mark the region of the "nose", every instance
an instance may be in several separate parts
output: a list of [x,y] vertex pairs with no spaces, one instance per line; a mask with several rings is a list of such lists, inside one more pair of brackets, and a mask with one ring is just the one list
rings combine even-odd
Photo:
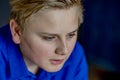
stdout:
[[66,55],[68,52],[68,45],[66,41],[62,41],[57,44],[58,45],[55,51],[56,54],[62,55]]

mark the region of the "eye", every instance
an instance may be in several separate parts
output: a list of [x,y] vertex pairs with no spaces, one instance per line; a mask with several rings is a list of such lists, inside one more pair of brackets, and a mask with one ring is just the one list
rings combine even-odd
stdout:
[[75,35],[76,37],[76,33],[71,33],[67,35],[67,38],[70,39],[74,37]]
[[51,36],[43,36],[42,38],[47,41],[51,41],[55,39],[57,37]]

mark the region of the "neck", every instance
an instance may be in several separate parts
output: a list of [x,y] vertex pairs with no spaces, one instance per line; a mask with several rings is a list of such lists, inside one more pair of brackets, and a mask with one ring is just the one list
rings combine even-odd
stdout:
[[34,74],[38,74],[37,73],[39,69],[39,67],[27,58],[24,56],[23,57],[28,70]]

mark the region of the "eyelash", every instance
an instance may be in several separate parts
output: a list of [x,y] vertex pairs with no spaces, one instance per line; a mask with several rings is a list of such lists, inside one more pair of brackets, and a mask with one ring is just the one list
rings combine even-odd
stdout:
[[73,34],[68,34],[67,38],[71,39],[72,38],[77,35],[75,34],[77,33],[71,33]]
[[[43,36],[42,38],[47,41],[51,41],[57,38],[58,37],[50,36]],[[72,33],[67,35],[67,39],[72,39],[75,35],[76,37],[76,33]]]
[[43,39],[47,41],[53,41],[51,40],[55,39],[55,37],[43,36]]

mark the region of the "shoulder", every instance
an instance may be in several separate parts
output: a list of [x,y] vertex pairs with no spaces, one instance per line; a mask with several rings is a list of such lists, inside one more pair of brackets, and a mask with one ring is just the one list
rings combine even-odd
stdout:
[[76,42],[75,48],[74,49],[71,55],[69,60],[68,60],[70,63],[69,68],[70,66],[71,72],[68,72],[73,74],[69,76],[72,76],[73,75],[74,80],[82,80],[80,79],[85,80],[89,80],[87,79],[88,77],[88,67],[86,58],[84,50],[82,46],[79,42]]
[[8,32],[8,25],[5,26],[1,28],[0,29],[0,61],[2,61],[2,59],[6,60],[7,58],[7,51],[8,53],[7,48],[8,42],[7,41],[9,40],[8,35],[9,37]]
[[75,46],[72,53],[70,57],[70,61],[72,61],[78,63],[84,58],[85,58],[85,54],[84,50],[82,46],[79,42],[76,42]]
[[[87,67],[87,63],[85,54],[84,49],[80,43],[78,42],[77,41],[74,49],[71,55],[69,60],[71,64],[71,65],[75,65],[72,67],[76,67],[77,69],[80,68],[84,69],[82,68],[86,69]],[[83,68],[83,66],[84,66],[84,67]]]

